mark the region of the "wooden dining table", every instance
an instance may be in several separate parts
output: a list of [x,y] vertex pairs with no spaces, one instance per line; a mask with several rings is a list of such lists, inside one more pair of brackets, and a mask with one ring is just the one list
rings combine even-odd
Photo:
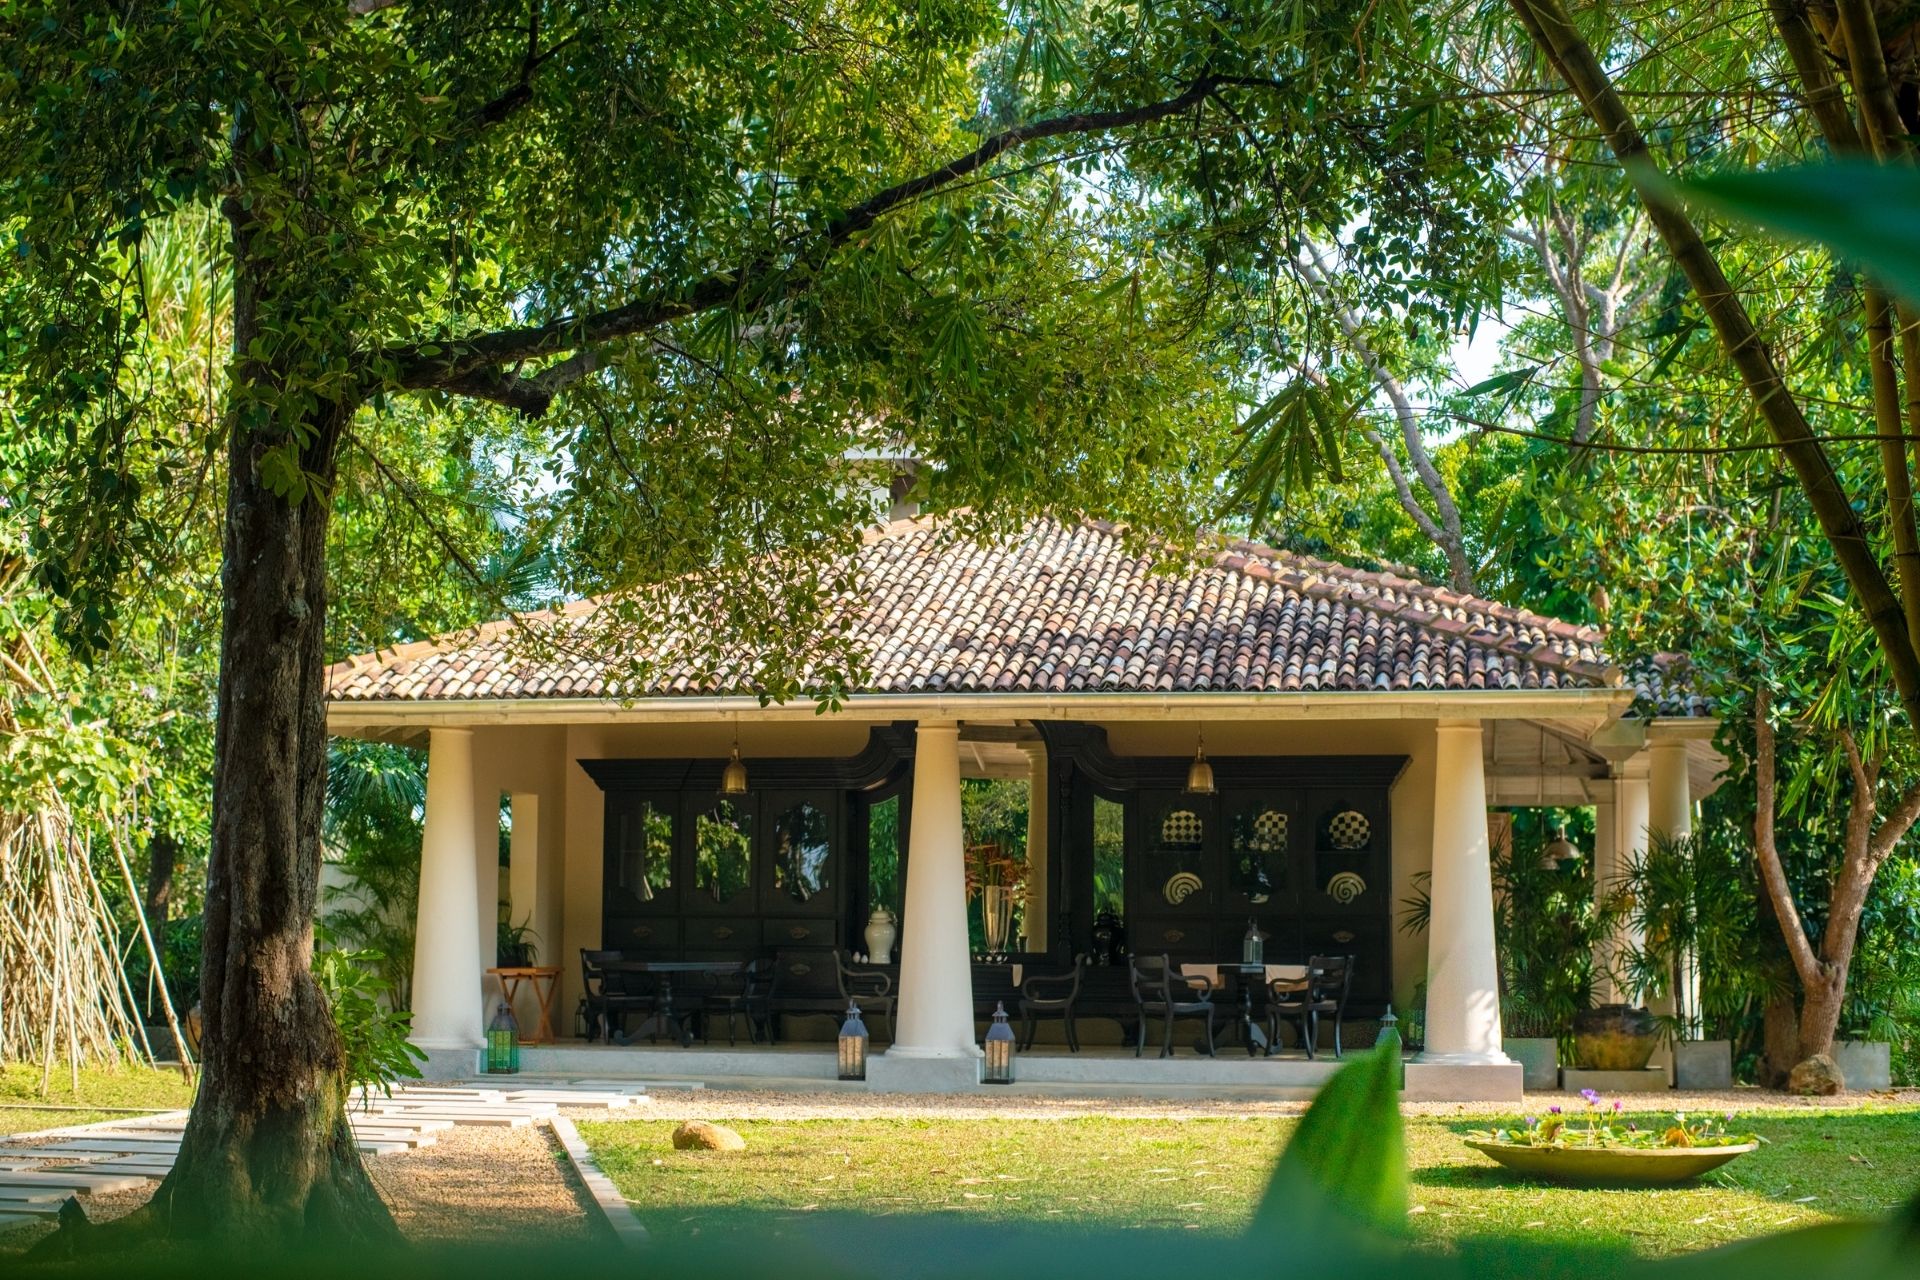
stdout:
[[691,1046],[693,1039],[692,1030],[684,1024],[684,1015],[674,1011],[674,983],[676,975],[683,979],[692,976],[707,978],[738,976],[746,970],[747,961],[685,961],[611,960],[604,963],[603,969],[609,980],[620,974],[642,974],[658,977],[656,1004],[648,1017],[630,1037],[622,1033],[619,1043],[629,1044],[652,1031],[656,1035],[661,1028],[670,1028],[683,1047]]
[[[1242,1008],[1242,1035],[1248,1056],[1271,1056],[1274,1050],[1265,1030],[1267,1006],[1274,993],[1289,993],[1306,990],[1306,965],[1240,964],[1220,965],[1223,974],[1232,973],[1238,986]],[[1256,988],[1260,992],[1256,1002]]]

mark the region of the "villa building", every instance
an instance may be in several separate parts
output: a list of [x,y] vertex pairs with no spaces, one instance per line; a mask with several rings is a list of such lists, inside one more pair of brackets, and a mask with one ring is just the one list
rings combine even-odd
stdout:
[[[532,927],[540,963],[559,968],[562,1035],[582,994],[581,951],[608,950],[663,961],[764,959],[778,965],[778,994],[795,1011],[831,1008],[838,953],[862,952],[880,857],[900,870],[897,1028],[869,1070],[873,1088],[971,1088],[978,1081],[979,997],[998,965],[1041,973],[1111,950],[1116,924],[1133,952],[1204,964],[1238,959],[1249,925],[1265,936],[1268,960],[1351,954],[1353,1017],[1408,1010],[1424,991],[1424,1047],[1407,1069],[1409,1097],[1517,1099],[1521,1069],[1502,1052],[1488,813],[1499,806],[1594,806],[1598,872],[1615,876],[1652,830],[1680,834],[1725,765],[1711,744],[1715,725],[1666,660],[1630,674],[1610,663],[1602,632],[1438,588],[1395,573],[1362,571],[1246,543],[1223,543],[1193,569],[1159,574],[1109,527],[1042,521],[989,546],[955,537],[928,521],[901,520],[873,533],[859,555],[863,602],[853,632],[870,674],[837,711],[820,715],[810,700],[762,706],[752,692],[665,670],[653,687],[610,696],[605,673],[587,658],[530,658],[505,624],[352,659],[330,670],[330,730],[430,749],[413,995],[415,1038],[444,1069],[471,1071],[487,1010],[499,898]],[[1027,778],[1030,786],[1021,933],[990,958],[969,942],[963,777]],[[520,623],[562,629],[590,624],[591,603]],[[507,894],[499,892],[498,813],[512,812]],[[735,746],[748,780],[743,794],[718,794]],[[1431,905],[1425,930],[1404,928],[1404,903],[1423,894]],[[1107,1059],[1120,1082],[1157,1068],[1128,1054]],[[1283,1062],[1235,1061],[1236,1087]],[[1099,1080],[1099,1063],[1082,1054],[1070,1079]],[[1190,787],[1202,751],[1213,787]]]

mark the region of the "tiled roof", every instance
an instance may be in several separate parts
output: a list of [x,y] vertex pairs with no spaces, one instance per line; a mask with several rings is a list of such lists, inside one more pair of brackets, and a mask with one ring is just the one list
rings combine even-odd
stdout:
[[[902,521],[874,534],[858,555],[863,592],[850,637],[866,657],[870,677],[856,693],[985,693],[1540,690],[1614,688],[1626,678],[1606,657],[1601,631],[1442,589],[1393,572],[1367,572],[1246,542],[1225,542],[1195,569],[1156,573],[1149,558],[1129,551],[1112,526],[1035,521],[1016,537],[982,546],[922,521]],[[537,646],[551,657],[529,658],[511,623],[495,625],[349,660],[329,671],[329,697],[338,702],[611,697],[600,663],[567,654],[567,645]],[[621,691],[630,698],[751,692],[668,668],[651,687]],[[1697,699],[1673,700],[1673,675],[1664,662],[1632,684],[1662,686],[1665,714],[1702,711]],[[524,615],[518,622],[536,628],[581,626],[596,606],[588,601],[556,614]]]

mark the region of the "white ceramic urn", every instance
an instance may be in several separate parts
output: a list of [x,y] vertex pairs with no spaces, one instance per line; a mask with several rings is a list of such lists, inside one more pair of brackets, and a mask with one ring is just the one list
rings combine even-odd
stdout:
[[891,963],[892,953],[897,937],[897,928],[894,915],[885,906],[874,908],[864,931],[870,963],[881,964]]

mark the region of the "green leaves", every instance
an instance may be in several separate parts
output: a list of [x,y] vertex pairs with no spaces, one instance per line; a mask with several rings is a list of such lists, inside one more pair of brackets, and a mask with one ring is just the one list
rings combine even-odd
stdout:
[[1687,201],[1785,236],[1820,243],[1855,264],[1909,302],[1920,306],[1920,169],[1904,165],[1887,165],[1846,157],[1819,164],[1757,172],[1739,172],[1675,181],[1651,173],[1642,176]]
[[1326,1225],[1328,1209],[1356,1234],[1364,1230],[1395,1238],[1404,1231],[1408,1203],[1406,1159],[1398,1107],[1402,1068],[1398,1034],[1340,1070],[1319,1092],[1284,1151],[1254,1217],[1251,1233],[1279,1245],[1294,1238],[1303,1221]]
[[1345,479],[1341,463],[1341,437],[1359,409],[1358,399],[1345,397],[1319,378],[1303,375],[1290,382],[1252,412],[1240,426],[1240,441],[1228,463],[1237,473],[1226,502],[1229,508],[1249,510],[1252,530],[1256,535],[1281,496],[1310,486],[1321,474],[1338,483]]

